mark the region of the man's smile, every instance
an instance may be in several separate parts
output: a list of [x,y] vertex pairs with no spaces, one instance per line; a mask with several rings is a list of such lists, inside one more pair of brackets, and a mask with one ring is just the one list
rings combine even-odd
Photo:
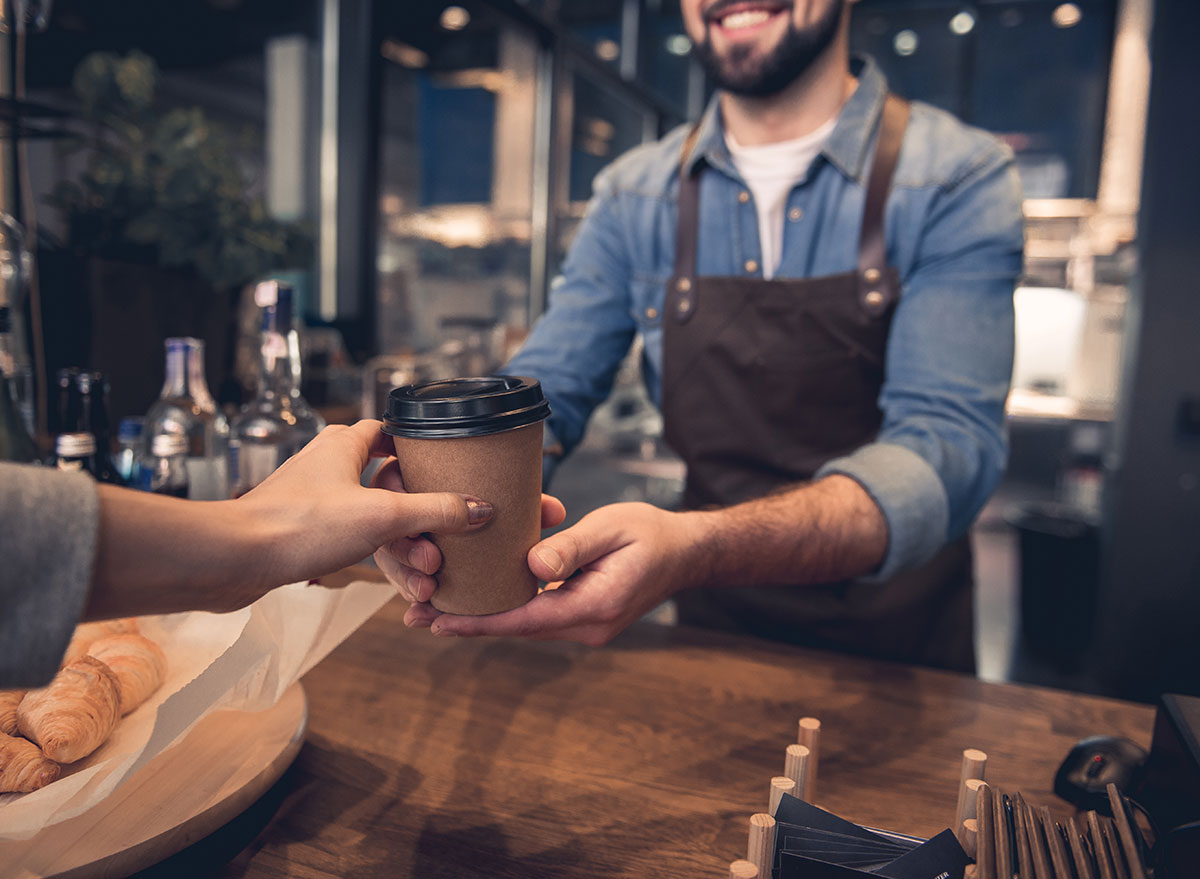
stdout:
[[777,19],[786,17],[790,10],[789,6],[776,2],[762,2],[758,0],[735,0],[728,2],[717,1],[703,14],[706,24],[728,39],[735,39],[752,36],[765,26]]

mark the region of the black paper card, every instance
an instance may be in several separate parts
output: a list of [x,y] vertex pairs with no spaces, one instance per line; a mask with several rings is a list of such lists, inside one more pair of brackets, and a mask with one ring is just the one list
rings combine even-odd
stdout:
[[951,830],[946,829],[921,845],[887,865],[872,871],[878,875],[894,879],[934,879],[962,877],[969,859]]
[[816,807],[796,797],[785,794],[775,812],[776,835],[775,879],[849,879],[875,876],[890,879],[962,879],[968,858],[951,831],[947,829],[926,842],[895,834],[885,834],[862,827]]

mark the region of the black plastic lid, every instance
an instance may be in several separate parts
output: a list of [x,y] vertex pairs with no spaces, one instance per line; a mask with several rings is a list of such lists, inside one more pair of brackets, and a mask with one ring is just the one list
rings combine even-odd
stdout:
[[394,389],[389,393],[383,429],[389,435],[416,438],[456,438],[480,436],[518,428],[542,421],[551,413],[537,380],[528,377],[496,375],[433,381]]

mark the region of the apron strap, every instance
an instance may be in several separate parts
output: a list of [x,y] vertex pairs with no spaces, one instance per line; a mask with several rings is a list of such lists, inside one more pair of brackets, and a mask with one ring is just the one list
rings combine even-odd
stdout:
[[884,224],[886,203],[911,109],[909,103],[890,93],[885,98],[873,163],[867,182],[860,240],[858,272],[859,286],[859,300],[869,314],[880,314],[893,304],[899,297],[898,280],[887,268],[886,243]]
[[[858,272],[860,301],[869,314],[883,313],[898,297],[898,281],[887,269],[884,219],[886,203],[911,109],[908,102],[890,93],[885,98],[874,157],[866,185],[866,195],[860,237]],[[677,235],[674,268],[674,319],[685,323],[694,311],[694,296],[699,216],[699,164],[688,174],[687,165],[699,133],[698,123],[688,134],[681,151]]]
[[668,291],[669,307],[675,320],[681,323],[687,322],[695,310],[695,297],[694,282],[698,239],[699,203],[699,163],[689,174],[688,162],[697,141],[700,127],[698,122],[691,130],[685,140],[681,151],[677,235],[673,279],[674,291]]

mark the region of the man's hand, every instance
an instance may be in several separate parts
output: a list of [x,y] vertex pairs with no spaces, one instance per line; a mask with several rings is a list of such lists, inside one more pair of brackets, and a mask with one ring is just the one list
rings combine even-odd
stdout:
[[428,626],[437,635],[512,635],[574,640],[593,645],[605,644],[628,625],[684,587],[703,580],[709,546],[703,528],[704,514],[670,512],[642,503],[622,503],[603,507],[584,517],[579,523],[536,544],[529,552],[529,564],[534,574],[552,584],[521,608],[484,617],[442,614],[423,600],[433,593],[422,590],[422,600],[407,611],[404,622],[410,626]]
[[[419,532],[413,532],[409,535],[397,538],[381,546],[374,554],[375,561],[385,575],[409,602],[428,602],[436,587],[435,574],[443,562],[440,550],[430,539]],[[375,487],[404,492],[403,482],[396,460],[392,459],[379,469],[371,484]],[[561,523],[565,517],[565,510],[559,499],[542,494],[541,503],[541,529],[553,527]]]
[[888,534],[884,515],[857,482],[845,476],[835,475],[782,492],[719,510],[671,513],[646,504],[624,503],[601,507],[575,525],[536,544],[529,553],[529,566],[537,577],[554,583],[524,606],[504,613],[478,617],[441,614],[427,602],[436,583],[420,579],[417,601],[404,616],[408,626],[428,626],[437,635],[512,635],[603,644],[659,603],[687,587],[730,587],[831,582],[868,573],[878,566],[886,553]]

